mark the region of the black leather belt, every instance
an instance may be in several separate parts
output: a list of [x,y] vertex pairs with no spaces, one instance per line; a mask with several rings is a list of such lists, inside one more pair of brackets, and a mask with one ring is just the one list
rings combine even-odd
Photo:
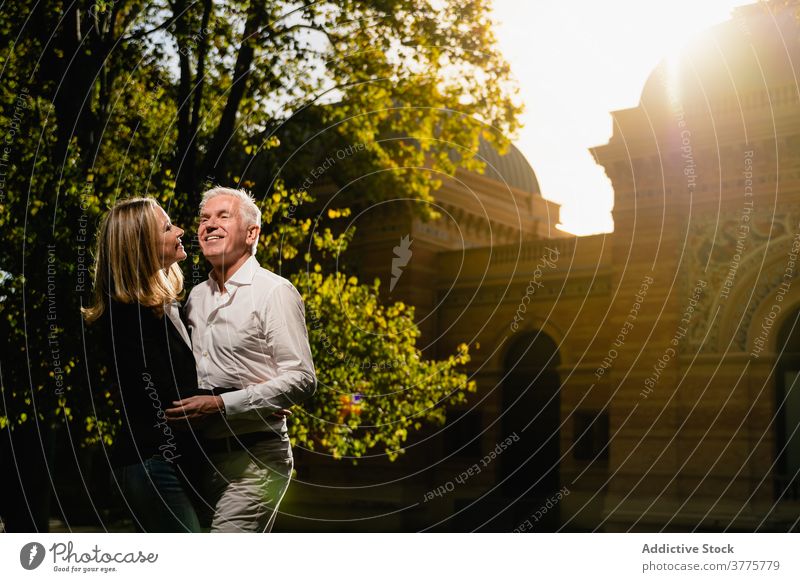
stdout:
[[[220,453],[246,450],[249,447],[267,441],[281,439],[281,434],[270,430],[264,431],[240,434],[219,438],[206,438],[203,444],[204,450],[208,453]],[[215,396],[239,390],[238,388],[213,388],[210,392]]]
[[208,454],[238,451],[243,451],[250,447],[263,442],[280,439],[281,435],[277,432],[271,431],[265,431],[261,432],[257,432],[240,434],[232,436],[219,438],[206,438],[201,446]]

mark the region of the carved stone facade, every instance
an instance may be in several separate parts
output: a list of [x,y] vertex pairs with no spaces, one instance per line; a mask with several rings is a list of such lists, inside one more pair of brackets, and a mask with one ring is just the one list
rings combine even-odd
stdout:
[[[494,155],[491,174],[461,174],[435,195],[445,218],[427,225],[401,212],[385,212],[354,246],[361,251],[363,274],[387,278],[394,244],[409,234],[414,254],[390,298],[401,298],[417,305],[427,354],[444,356],[464,341],[471,345],[471,371],[480,391],[463,411],[455,411],[445,429],[419,435],[397,463],[372,465],[375,478],[392,486],[365,488],[363,530],[513,530],[562,486],[571,491],[537,530],[785,530],[795,524],[800,506],[797,474],[789,473],[781,451],[800,444],[787,441],[781,403],[795,366],[780,353],[779,339],[800,311],[800,257],[800,104],[795,63],[800,63],[800,34],[793,2],[765,2],[736,9],[732,19],[701,36],[676,63],[663,62],[648,80],[638,107],[613,112],[614,132],[609,142],[591,151],[612,182],[615,192],[614,233],[571,238],[557,233],[558,207],[542,198],[532,171],[517,150],[504,160]],[[533,438],[514,444],[515,451],[435,503],[420,504],[426,490],[447,482],[520,428],[526,418]],[[336,473],[344,470],[326,463],[307,470]],[[325,504],[346,503],[333,495]]]
[[[736,290],[746,289],[745,301],[730,301],[730,294],[717,294],[706,301],[700,302],[696,315],[696,324],[691,328],[685,350],[712,353],[728,351],[748,352],[747,340],[754,314],[763,303],[773,296],[784,278],[785,263],[795,237],[800,231],[800,207],[783,207],[780,214],[770,215],[752,213],[746,225],[742,223],[742,213],[729,212],[693,222],[687,242],[687,265],[684,288],[691,282],[705,280],[710,290],[724,289],[729,281]],[[720,329],[725,327],[724,323],[735,322],[735,334],[732,340],[721,334],[729,346],[721,345]]]

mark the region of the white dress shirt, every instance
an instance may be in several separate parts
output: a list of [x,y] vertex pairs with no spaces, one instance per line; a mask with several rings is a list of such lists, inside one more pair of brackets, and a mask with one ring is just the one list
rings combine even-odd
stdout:
[[317,382],[309,344],[302,298],[293,285],[286,279],[261,267],[252,255],[225,283],[225,293],[221,292],[217,281],[211,277],[192,290],[186,304],[186,315],[198,372],[199,389],[234,388],[238,390],[220,395],[225,403],[226,417],[212,422],[204,428],[204,433],[211,438],[236,434],[269,430],[286,433],[286,419],[273,416],[273,412],[296,404],[313,395]]

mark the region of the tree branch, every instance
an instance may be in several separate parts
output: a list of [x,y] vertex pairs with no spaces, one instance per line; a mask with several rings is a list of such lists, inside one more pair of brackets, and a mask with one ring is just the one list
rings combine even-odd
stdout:
[[193,162],[191,129],[191,99],[192,76],[188,47],[186,41],[188,34],[187,20],[179,17],[186,13],[187,8],[185,0],[175,0],[172,4],[174,13],[175,31],[174,37],[178,47],[179,73],[176,104],[177,108],[177,117],[176,124],[178,133],[176,157],[181,166],[177,170],[178,190],[188,190],[191,186],[195,168]]
[[203,165],[203,176],[207,178],[215,169],[217,174],[221,173],[224,169],[227,145],[234,133],[236,116],[247,88],[255,53],[256,40],[258,31],[262,29],[267,19],[267,12],[262,2],[251,2],[244,30],[243,38],[234,68],[231,88],[217,128],[206,155]]
[[209,41],[205,32],[208,26],[213,6],[212,0],[203,0],[204,9],[201,21],[201,30],[203,34],[199,43],[198,52],[197,71],[195,79],[195,84],[193,100],[191,127],[192,135],[196,135],[200,120],[206,62],[206,58],[208,53]]
[[[178,13],[172,14],[174,15],[159,25],[151,29],[134,33],[121,38],[122,41],[128,41],[140,39],[160,30],[166,29],[181,18],[198,0],[195,0]],[[173,12],[175,12],[175,8],[173,8]]]
[[272,35],[273,38],[278,38],[299,29],[304,29],[322,33],[326,36],[333,46],[343,39],[334,35],[328,30],[321,26],[317,25],[302,24],[298,23],[285,28]]

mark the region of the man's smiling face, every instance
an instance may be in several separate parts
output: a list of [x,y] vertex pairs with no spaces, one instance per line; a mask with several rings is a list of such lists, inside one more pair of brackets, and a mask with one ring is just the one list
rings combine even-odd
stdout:
[[254,225],[247,225],[244,220],[240,208],[241,201],[235,197],[226,195],[219,195],[208,200],[201,213],[198,231],[199,244],[204,255],[214,267],[229,268],[249,258],[253,242],[258,235],[258,227]]

